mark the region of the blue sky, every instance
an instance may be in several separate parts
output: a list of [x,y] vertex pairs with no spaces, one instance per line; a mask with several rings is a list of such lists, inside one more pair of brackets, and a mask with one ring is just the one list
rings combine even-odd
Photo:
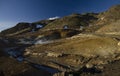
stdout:
[[120,4],[120,0],[0,0],[0,31],[7,28],[11,27],[15,25],[19,22],[31,22],[38,21],[44,19],[45,19],[56,16],[60,16],[60,17],[74,13],[78,13],[93,12],[101,12],[106,10],[113,5]]

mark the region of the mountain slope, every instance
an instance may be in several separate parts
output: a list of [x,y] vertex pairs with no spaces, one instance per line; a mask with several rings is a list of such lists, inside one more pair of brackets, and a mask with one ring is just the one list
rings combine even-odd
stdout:
[[[31,23],[18,23],[16,26],[1,32],[0,39],[0,69],[1,70],[3,71],[5,75],[12,76],[22,76],[20,75],[28,76],[30,75],[34,76],[34,73],[38,72],[38,75],[47,74],[46,72],[41,71],[41,73],[35,69],[34,68],[37,67],[37,69],[42,65],[46,67],[50,67],[54,69],[54,68],[60,71],[61,72],[54,75],[61,75],[60,73],[64,74],[66,74],[62,76],[79,76],[86,76],[99,75],[104,72],[104,69],[105,69],[109,72],[113,71],[115,69],[107,69],[103,66],[110,64],[115,64],[113,63],[120,60],[120,15],[120,5],[119,5],[111,7],[109,10],[98,14],[94,13],[78,14],[74,14],[60,18],[53,20],[43,20]],[[25,60],[25,64],[22,65],[18,64],[19,63],[15,60],[10,60],[13,58],[6,58],[3,52],[3,48],[8,48],[8,53],[12,51],[14,55],[9,54],[15,58],[20,58],[21,60],[21,56],[26,59]],[[35,67],[34,66],[32,67],[28,65],[25,65],[30,62],[34,63]],[[16,52],[22,52],[20,55],[16,54]],[[120,66],[116,65],[115,67],[119,67]],[[118,68],[117,72],[119,72],[119,68]],[[113,35],[108,35],[108,34],[112,34]],[[44,75],[42,76],[46,76],[48,75]]]
[[115,34],[115,33],[120,35],[120,20],[117,21],[110,24],[108,24],[102,27],[95,32],[99,33],[104,33]]
[[88,32],[94,32],[101,28],[102,27],[110,24],[111,23],[115,22],[120,19],[120,5],[116,5],[111,7],[106,11],[102,12],[97,15],[97,19],[98,18],[96,22],[95,20],[95,22],[91,24],[91,26],[86,28],[85,31]]
[[89,25],[89,23],[94,21],[97,20],[96,15],[97,14],[91,13],[87,13],[83,15],[79,14],[74,14],[67,16],[64,17],[56,20],[47,25],[46,25],[44,29],[57,29],[55,28],[59,29],[57,28],[61,29],[65,27],[63,26],[66,26],[71,29],[71,28],[74,29],[80,29],[80,26],[83,26],[84,27]]
[[117,5],[110,7],[108,10],[99,14],[101,21],[108,22],[108,23],[113,22],[120,19],[120,5]]
[[[118,5],[111,7],[111,8],[104,12],[96,14],[97,13],[92,13],[78,14],[74,14],[60,18],[53,20],[43,20],[31,23],[25,23],[27,22],[23,23],[25,22],[21,23],[18,23],[16,26],[6,30],[2,31],[1,34],[4,35],[11,36],[23,34],[30,32],[40,30],[36,28],[37,25],[41,25],[42,29],[42,30],[51,29],[65,29],[63,28],[72,29],[76,29],[83,30],[83,32],[85,31],[88,32],[94,32],[103,26],[107,25],[108,24],[116,21],[120,19],[120,5]],[[84,30],[82,29],[86,29]]]

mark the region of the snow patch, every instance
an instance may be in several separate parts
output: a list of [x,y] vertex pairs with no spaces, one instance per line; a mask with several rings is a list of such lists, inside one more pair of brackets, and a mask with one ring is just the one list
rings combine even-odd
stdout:
[[44,26],[42,25],[36,25],[36,28],[42,28]]
[[61,17],[56,16],[55,17],[49,18],[47,19],[50,20],[54,20],[59,18]]
[[67,29],[68,29],[68,26],[66,25],[62,28]]
[[47,41],[39,40],[34,43],[36,44],[44,44],[51,43],[51,41]]

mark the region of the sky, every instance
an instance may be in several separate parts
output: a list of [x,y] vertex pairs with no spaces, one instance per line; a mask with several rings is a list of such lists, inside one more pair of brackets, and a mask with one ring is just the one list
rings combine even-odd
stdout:
[[106,10],[112,6],[118,4],[120,4],[120,0],[0,0],[0,31],[5,29],[8,28],[15,26],[17,23],[22,22],[33,22],[45,19],[49,19],[48,18],[57,16],[61,17],[72,14],[73,13],[78,13],[95,12],[101,12]]

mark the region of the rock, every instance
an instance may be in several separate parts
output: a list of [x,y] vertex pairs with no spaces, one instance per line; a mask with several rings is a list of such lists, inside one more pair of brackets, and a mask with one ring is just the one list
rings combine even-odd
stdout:
[[86,64],[86,68],[92,68],[93,66],[93,64]]
[[47,53],[47,56],[54,57],[59,57],[63,55],[64,54],[60,53],[51,52]]
[[30,51],[26,51],[24,54],[26,57],[26,55],[30,55],[31,54]]
[[56,73],[52,76],[65,76],[65,72],[61,72],[60,73]]
[[102,70],[103,69],[105,68],[102,66],[97,66],[97,68]]
[[120,42],[118,42],[118,46],[120,46]]
[[42,55],[42,53],[32,53],[33,56],[38,56]]

